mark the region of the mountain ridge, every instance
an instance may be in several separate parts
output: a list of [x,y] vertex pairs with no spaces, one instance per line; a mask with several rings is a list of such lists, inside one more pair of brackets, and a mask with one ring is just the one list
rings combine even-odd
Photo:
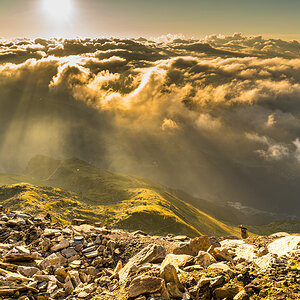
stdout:
[[[42,213],[51,213],[58,221],[69,222],[74,218],[80,218],[89,219],[94,222],[101,222],[110,228],[119,228],[131,230],[141,230],[153,234],[164,234],[168,233],[183,234],[190,236],[196,236],[200,234],[217,235],[240,235],[236,225],[239,220],[236,216],[239,212],[237,210],[195,198],[182,191],[171,189],[147,179],[136,176],[121,174],[103,170],[77,158],[72,158],[64,160],[58,160],[45,156],[39,155],[30,160],[23,174],[18,175],[0,174],[0,184],[7,184],[1,188],[2,195],[0,200],[8,206],[12,204],[16,206],[17,199],[25,200],[28,206],[28,212],[35,213],[34,207],[39,207]],[[250,231],[260,234],[260,227],[251,226]],[[16,192],[11,197],[4,199],[10,190]],[[263,227],[264,232],[269,232],[272,228]],[[298,222],[291,227],[297,229]],[[26,200],[30,195],[32,202]],[[20,186],[20,182],[28,182]],[[23,192],[17,189],[23,188]]]

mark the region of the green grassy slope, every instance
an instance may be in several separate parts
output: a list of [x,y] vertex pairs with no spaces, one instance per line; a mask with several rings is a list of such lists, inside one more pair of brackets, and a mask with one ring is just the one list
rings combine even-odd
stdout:
[[[95,222],[99,221],[110,227],[134,230],[140,229],[152,234],[163,234],[170,233],[196,236],[200,234],[219,235],[238,234],[238,229],[222,222],[176,196],[170,189],[139,177],[119,174],[101,170],[87,163],[76,158],[60,161],[43,156],[38,156],[30,161],[23,175],[14,175],[0,174],[0,184],[9,184],[4,190],[17,191],[9,198],[2,193],[0,199],[6,206],[11,205],[12,207],[25,206],[29,211],[36,210],[50,213],[64,221],[69,221],[75,217],[85,218]],[[20,193],[16,186],[10,185],[19,182],[27,182],[37,186],[23,185],[23,189]],[[44,188],[39,187],[46,186],[59,188],[64,190]],[[56,192],[56,197],[47,195]],[[72,192],[62,191],[67,190]]]

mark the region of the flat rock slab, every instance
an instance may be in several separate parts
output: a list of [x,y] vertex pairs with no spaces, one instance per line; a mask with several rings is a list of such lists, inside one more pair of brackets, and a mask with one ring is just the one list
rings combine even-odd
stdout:
[[28,262],[33,261],[38,259],[39,257],[37,253],[28,253],[30,254],[23,253],[19,253],[17,254],[9,254],[3,257],[4,261],[13,262]]
[[65,240],[61,241],[61,242],[57,244],[50,248],[52,249],[49,249],[53,252],[56,252],[64,249],[69,247],[70,245],[69,241],[68,240]]
[[170,264],[174,265],[175,268],[178,268],[185,267],[185,266],[193,264],[194,258],[193,256],[189,255],[184,255],[168,254],[162,263],[162,267],[163,266]]
[[154,293],[160,290],[163,284],[163,280],[161,278],[148,276],[142,276],[134,279],[131,283],[129,287],[128,294],[128,296],[133,298],[143,294]]
[[277,254],[280,257],[288,254],[294,251],[299,250],[300,250],[300,236],[294,235],[288,235],[290,236],[283,237],[276,240],[268,245],[268,249],[269,253],[273,254]]

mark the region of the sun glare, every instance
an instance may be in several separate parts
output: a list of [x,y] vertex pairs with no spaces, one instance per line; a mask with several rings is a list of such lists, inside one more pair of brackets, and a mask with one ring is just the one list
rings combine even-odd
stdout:
[[58,21],[67,21],[72,17],[73,9],[73,5],[72,0],[42,0],[42,8],[44,12],[47,16],[53,20]]

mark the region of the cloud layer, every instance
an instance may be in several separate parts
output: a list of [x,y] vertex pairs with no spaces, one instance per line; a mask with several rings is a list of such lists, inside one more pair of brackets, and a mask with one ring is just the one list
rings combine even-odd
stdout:
[[202,197],[216,201],[237,202],[258,208],[291,214],[299,212],[298,196],[300,189],[297,184],[300,177],[300,43],[277,40],[265,40],[260,37],[245,37],[239,34],[230,37],[210,36],[203,40],[186,40],[182,38],[168,36],[154,41],[143,39],[51,39],[0,41],[0,158],[0,168],[4,171],[16,171],[22,168],[33,155],[40,153],[60,157],[76,156],[111,170],[142,175],[177,188],[181,188]]

